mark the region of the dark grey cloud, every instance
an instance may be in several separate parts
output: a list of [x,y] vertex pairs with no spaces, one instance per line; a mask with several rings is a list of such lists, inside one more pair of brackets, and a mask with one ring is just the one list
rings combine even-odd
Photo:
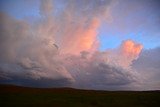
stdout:
[[72,82],[67,79],[69,78],[61,78],[63,77],[59,78],[55,79],[56,78],[47,78],[42,76],[42,77],[38,79],[31,77],[29,76],[32,75],[26,72],[24,73],[22,70],[21,73],[17,73],[9,71],[8,72],[0,70],[0,84],[11,84],[23,86],[34,87],[43,87],[41,88],[47,87],[45,88],[52,87],[70,87],[72,83]]
[[[73,84],[73,87],[75,87],[89,89],[110,89],[114,90],[123,89],[129,89],[129,87],[132,87],[133,90],[134,86],[131,84],[139,81],[139,77],[137,74],[137,72],[130,69],[126,69],[126,68],[120,65],[115,65],[110,62],[107,62],[108,57],[107,55],[108,53],[101,52],[97,52],[93,55],[90,57],[85,56],[84,58],[83,51],[82,56],[70,56],[65,59],[66,65],[65,65],[67,69],[71,74],[75,81]],[[87,53],[86,51],[85,55]],[[113,58],[112,60],[114,60]]]

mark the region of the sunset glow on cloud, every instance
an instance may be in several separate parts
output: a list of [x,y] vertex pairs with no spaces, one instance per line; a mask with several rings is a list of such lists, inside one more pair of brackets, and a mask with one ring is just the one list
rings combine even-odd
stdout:
[[66,35],[63,39],[62,46],[60,43],[60,45],[62,48],[62,53],[77,54],[78,54],[82,51],[95,51],[98,47],[97,32],[97,30],[99,26],[100,22],[99,23],[98,19],[93,19],[92,21],[91,19],[91,23],[90,21],[87,27],[86,25],[86,28],[83,28],[83,26],[78,26],[81,28],[78,28],[74,29],[76,30],[69,32],[73,34],[70,34]]
[[126,56],[130,57],[134,56],[132,57],[137,57],[141,51],[143,46],[140,44],[135,43],[131,40],[129,40],[125,41],[122,45],[122,51]]
[[[156,10],[159,2],[155,0],[151,1],[143,0],[140,1],[120,0],[42,0],[28,1],[20,0],[13,1],[0,1],[2,6],[0,6],[0,83],[7,84],[16,84],[25,86],[44,87],[69,87],[89,89],[114,90],[137,90],[160,89],[160,79],[158,78],[160,75],[160,65],[159,33],[159,22],[160,13]],[[154,5],[149,7],[148,4]]]

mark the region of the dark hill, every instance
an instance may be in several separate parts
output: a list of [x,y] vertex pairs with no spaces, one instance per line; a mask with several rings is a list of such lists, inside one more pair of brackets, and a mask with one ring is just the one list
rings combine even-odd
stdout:
[[102,91],[86,90],[82,90],[70,88],[34,88],[24,87],[9,85],[0,85],[0,107],[160,107],[160,91]]

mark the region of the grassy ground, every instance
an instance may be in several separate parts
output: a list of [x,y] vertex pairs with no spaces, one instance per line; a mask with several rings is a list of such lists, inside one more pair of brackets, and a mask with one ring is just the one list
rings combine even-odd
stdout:
[[160,107],[160,91],[137,92],[125,91],[115,91],[117,92],[109,91],[100,91],[82,90],[78,90],[66,88],[58,89],[47,89],[29,88],[13,86],[5,85],[0,85],[0,107]]

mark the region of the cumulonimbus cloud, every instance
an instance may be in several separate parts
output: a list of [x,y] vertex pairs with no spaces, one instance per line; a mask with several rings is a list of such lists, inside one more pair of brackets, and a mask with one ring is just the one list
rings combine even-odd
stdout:
[[101,20],[105,17],[109,21],[110,15],[108,11],[109,5],[112,1],[101,1],[97,0],[93,1],[82,0],[81,2],[78,0],[73,2],[69,1],[64,3],[64,9],[58,10],[60,14],[56,14],[55,9],[54,3],[51,1],[42,1],[40,9],[41,18],[37,20],[34,24],[31,24],[25,20],[18,20],[14,18],[3,13],[0,14],[0,60],[0,83],[11,83],[23,85],[47,87],[62,86],[68,86],[81,88],[104,89],[124,89],[133,88],[135,84],[141,79],[138,72],[131,67],[134,61],[138,58],[143,46],[135,41],[129,40],[122,41],[121,45],[114,49],[103,51],[103,52],[98,50],[99,45],[98,34],[98,30],[101,24]]

